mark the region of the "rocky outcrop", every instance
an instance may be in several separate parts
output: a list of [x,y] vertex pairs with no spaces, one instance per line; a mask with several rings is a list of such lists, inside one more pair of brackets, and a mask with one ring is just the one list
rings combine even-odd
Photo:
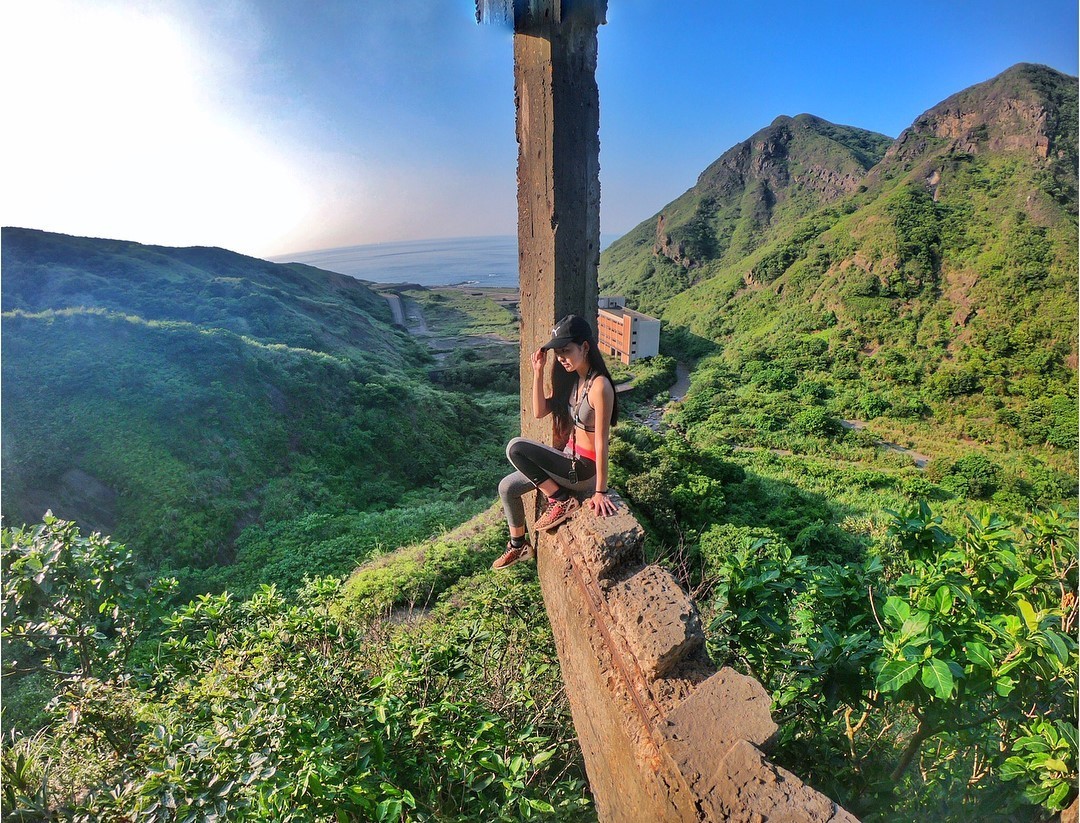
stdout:
[[[1064,128],[1064,120],[1075,116],[1075,87],[1070,99],[1058,99],[1059,92],[1075,81],[1045,66],[1019,64],[997,76],[951,96],[919,116],[897,139],[887,152],[880,165],[869,175],[872,180],[908,162],[917,161],[929,153],[950,155],[1019,154],[1027,155],[1035,162],[1070,158],[1075,152],[1070,128]],[[937,182],[928,180],[928,185],[933,189]]]
[[[656,216],[652,257],[665,258],[690,271],[725,253],[730,237],[717,234],[720,224],[740,225],[744,240],[770,227],[776,209],[794,199],[800,214],[854,192],[873,163],[879,159],[890,141],[883,136],[850,127],[836,125],[806,113],[793,117],[783,116],[726,152],[699,175],[696,185]],[[622,242],[636,242],[631,237]]]
[[584,509],[553,535],[544,535],[538,545],[539,576],[558,651],[566,688],[600,820],[606,823],[779,820],[809,823],[858,823],[853,816],[788,772],[769,762],[764,753],[778,730],[770,715],[770,697],[760,683],[727,667],[717,671],[704,651],[704,636],[696,607],[670,575],[657,566],[641,564],[643,530],[621,503],[617,515],[600,520]]
[[673,241],[670,235],[665,232],[665,216],[661,214],[657,218],[656,239],[652,251],[654,257],[664,256],[673,262],[687,269],[693,268],[700,264],[688,255],[682,243]]

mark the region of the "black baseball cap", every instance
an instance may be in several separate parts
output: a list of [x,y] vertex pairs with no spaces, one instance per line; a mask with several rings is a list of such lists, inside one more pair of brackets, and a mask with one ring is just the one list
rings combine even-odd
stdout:
[[561,348],[571,342],[588,340],[592,339],[592,329],[588,322],[580,316],[571,314],[559,320],[551,332],[552,338],[540,348],[545,350]]

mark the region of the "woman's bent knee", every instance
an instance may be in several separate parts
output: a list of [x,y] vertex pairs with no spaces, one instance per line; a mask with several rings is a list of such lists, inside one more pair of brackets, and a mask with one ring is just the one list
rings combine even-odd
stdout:
[[516,485],[517,485],[516,478],[517,473],[515,472],[504,477],[499,483],[498,490],[500,497],[505,499],[513,493]]
[[522,437],[515,437],[510,440],[506,448],[506,455],[508,460],[512,463],[514,462],[513,456],[519,454],[521,450],[521,444],[527,442],[527,439]]

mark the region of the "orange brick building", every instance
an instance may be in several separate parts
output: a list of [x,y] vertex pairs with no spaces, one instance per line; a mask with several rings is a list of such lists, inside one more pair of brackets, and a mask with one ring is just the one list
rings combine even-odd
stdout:
[[619,357],[623,363],[628,364],[633,360],[658,355],[660,323],[657,319],[625,307],[625,298],[618,296],[601,296],[599,300],[597,324],[597,332],[599,347],[603,353]]

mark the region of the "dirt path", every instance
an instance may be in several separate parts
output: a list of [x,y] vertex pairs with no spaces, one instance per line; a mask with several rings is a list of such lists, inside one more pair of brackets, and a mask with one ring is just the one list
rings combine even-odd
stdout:
[[690,384],[690,376],[691,372],[689,366],[681,361],[676,364],[676,383],[668,390],[672,401],[681,401],[685,396]]
[[392,313],[393,323],[397,325],[405,326],[404,315],[401,298],[397,294],[387,293],[383,293],[383,297],[387,300]]
[[[877,440],[876,445],[888,450],[903,454],[909,456],[917,468],[925,469],[931,458],[929,456],[890,442],[882,440]],[[856,420],[849,420],[845,419],[840,421],[841,426],[847,430],[858,431],[864,430],[867,426],[867,422]]]
[[647,415],[639,421],[644,425],[656,432],[660,431],[663,425],[663,418],[668,411],[685,396],[690,384],[690,369],[688,365],[680,361],[676,365],[676,381],[668,390],[670,398],[669,402],[662,406],[653,406]]

